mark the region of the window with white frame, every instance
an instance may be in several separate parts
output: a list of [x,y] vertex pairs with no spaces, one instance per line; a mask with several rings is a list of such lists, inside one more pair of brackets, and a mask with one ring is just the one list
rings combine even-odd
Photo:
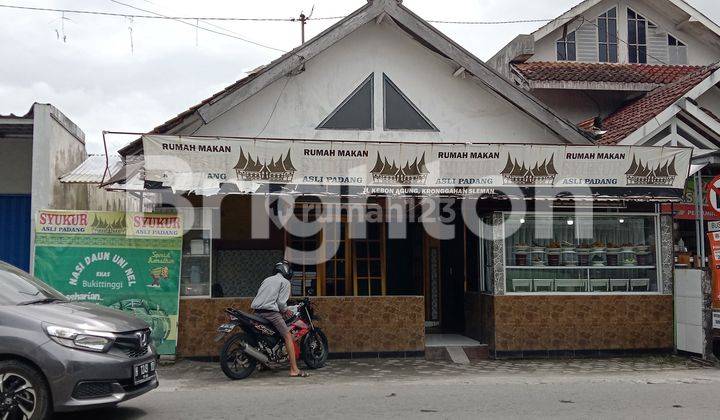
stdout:
[[599,60],[601,62],[607,62],[614,63],[618,62],[618,48],[617,25],[617,9],[613,8],[599,16],[597,22],[598,30]]
[[576,34],[574,30],[573,32],[567,33],[565,37],[558,40],[556,44],[557,46],[557,61],[576,61]]
[[687,45],[672,35],[668,34],[668,42],[669,64],[675,64],[675,65],[688,63],[687,50]]
[[647,63],[647,22],[646,18],[632,10],[628,8],[628,51],[629,57],[628,59],[630,63]]

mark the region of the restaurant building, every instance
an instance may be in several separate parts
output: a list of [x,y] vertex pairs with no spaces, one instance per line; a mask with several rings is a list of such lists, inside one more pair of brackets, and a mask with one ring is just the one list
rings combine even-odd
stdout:
[[[307,42],[119,150],[127,166],[105,184],[107,189],[158,192],[183,212],[192,227],[185,236],[182,268],[178,352],[182,357],[214,357],[219,353],[212,337],[226,306],[246,308],[275,261],[289,257],[295,265],[292,295],[313,297],[332,352],[338,355],[420,355],[446,351],[425,346],[448,333],[469,338],[447,343],[464,349],[468,356],[517,357],[592,355],[673,350],[673,228],[671,215],[661,214],[661,204],[680,200],[692,159],[690,148],[601,145],[595,134],[578,128],[478,59],[395,0],[374,0]],[[303,231],[293,220],[321,223]]]
[[718,318],[720,284],[717,275],[711,288],[711,243],[706,240],[706,232],[717,229],[716,221],[720,213],[709,205],[708,186],[720,172],[718,149],[720,145],[720,97],[718,93],[720,50],[720,27],[684,0],[656,0],[597,1],[585,0],[530,34],[519,34],[487,62],[500,72],[582,129],[603,133],[596,143],[607,145],[683,146],[693,149],[692,165],[682,202],[662,204],[661,213],[673,216],[675,321],[676,350],[711,357],[712,341],[715,334],[715,354],[720,354],[720,330],[712,331],[713,305]]

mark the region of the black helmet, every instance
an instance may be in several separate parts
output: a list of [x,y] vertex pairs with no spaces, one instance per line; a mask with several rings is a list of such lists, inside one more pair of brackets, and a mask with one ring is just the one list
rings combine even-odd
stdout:
[[293,276],[293,271],[290,263],[284,260],[283,261],[277,262],[274,267],[274,273],[278,273],[282,275],[285,279],[290,280]]

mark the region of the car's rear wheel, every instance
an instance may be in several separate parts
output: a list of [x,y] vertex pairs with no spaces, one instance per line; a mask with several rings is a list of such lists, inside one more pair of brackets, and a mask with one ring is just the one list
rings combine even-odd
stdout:
[[0,362],[0,419],[7,420],[35,420],[48,418],[50,411],[50,395],[48,386],[40,373],[32,367],[19,361],[9,360]]

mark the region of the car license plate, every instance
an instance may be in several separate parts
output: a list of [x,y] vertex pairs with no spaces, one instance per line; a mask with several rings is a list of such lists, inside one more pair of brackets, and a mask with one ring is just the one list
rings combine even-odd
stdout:
[[156,361],[155,360],[133,366],[133,381],[135,385],[137,385],[149,381],[155,377],[156,367]]

